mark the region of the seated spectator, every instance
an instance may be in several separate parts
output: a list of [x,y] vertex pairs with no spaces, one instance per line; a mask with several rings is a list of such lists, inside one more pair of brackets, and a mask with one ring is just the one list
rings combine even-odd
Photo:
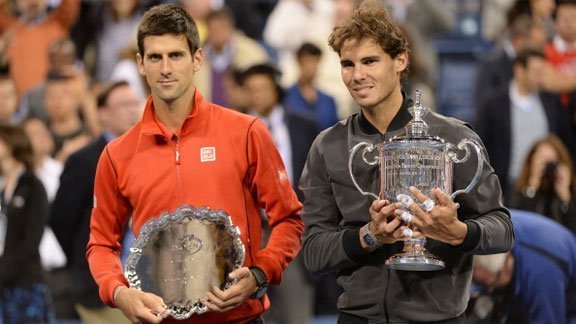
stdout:
[[299,71],[299,76],[296,84],[287,89],[284,101],[286,110],[308,116],[316,121],[321,130],[325,129],[338,122],[337,109],[334,98],[319,89],[315,84],[322,53],[321,49],[312,43],[303,43],[297,51],[296,55]]
[[549,136],[535,143],[529,152],[523,165],[510,202],[510,207],[540,213],[557,221],[576,233],[576,181],[573,161],[565,145],[554,134]]
[[491,255],[474,255],[473,282],[475,286],[467,312],[467,323],[530,323],[537,324],[560,323],[576,323],[576,236],[563,226],[539,214],[517,210],[510,210],[515,234],[515,243],[510,253]]

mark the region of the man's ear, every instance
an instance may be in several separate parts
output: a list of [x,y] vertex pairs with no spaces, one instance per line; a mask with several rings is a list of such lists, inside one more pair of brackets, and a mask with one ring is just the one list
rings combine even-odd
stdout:
[[193,55],[193,69],[195,73],[199,71],[202,64],[203,58],[203,49],[199,47]]
[[136,56],[136,60],[139,73],[143,76],[145,76],[145,72],[143,64],[143,59],[139,52],[138,54],[137,52]]
[[408,65],[409,60],[407,52],[403,52],[399,54],[398,54],[394,60],[395,64],[396,72],[399,73],[400,73],[406,69]]

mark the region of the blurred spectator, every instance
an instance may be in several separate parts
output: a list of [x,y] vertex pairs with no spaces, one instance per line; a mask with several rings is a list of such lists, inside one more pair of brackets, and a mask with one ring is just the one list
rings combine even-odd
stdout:
[[[34,172],[36,176],[42,183],[46,192],[49,204],[54,200],[59,184],[59,178],[62,171],[63,165],[50,156],[54,146],[52,137],[47,127],[43,121],[35,118],[29,118],[23,121],[22,126],[30,141],[34,155]],[[40,254],[42,263],[44,270],[49,271],[63,267],[66,263],[66,257],[51,228],[46,225],[40,245]]]
[[94,179],[97,163],[101,153],[108,142],[119,136],[136,124],[140,120],[143,110],[143,101],[126,81],[118,81],[104,87],[98,97],[97,104],[103,131],[99,137],[84,148],[71,155],[66,162],[64,170],[60,179],[60,186],[53,204],[50,216],[50,223],[65,252],[68,261],[68,270],[72,272],[73,291],[71,296],[75,308],[81,319],[87,323],[122,323],[127,321],[120,311],[106,306],[99,299],[98,288],[91,276],[85,255],[85,247],[88,242],[90,215],[93,204],[93,195]]
[[519,51],[524,48],[528,47],[544,49],[547,43],[547,38],[545,29],[543,24],[537,22],[527,15],[520,15],[515,18],[507,29],[506,36],[502,41],[502,46],[498,48],[488,56],[482,59],[478,64],[476,70],[477,71],[475,83],[475,108],[482,107],[482,101],[489,97],[490,93],[509,84],[513,76],[513,61]]
[[513,208],[531,211],[545,215],[564,225],[576,234],[576,200],[575,195],[576,191],[576,181],[573,161],[567,149],[560,139],[553,135],[551,135],[541,140],[536,142],[528,153],[509,205]]
[[55,160],[51,155],[54,149],[54,140],[47,126],[42,120],[35,118],[27,118],[22,124],[33,148],[35,164],[35,174],[42,182],[46,191],[49,202],[53,201],[59,186],[59,178],[63,168],[63,164],[59,161]]
[[221,4],[217,5],[218,3],[217,1],[209,0],[177,0],[182,6],[190,15],[193,19],[197,27],[199,33],[201,45],[207,39],[208,31],[206,24],[206,18],[209,13],[213,10],[217,10],[221,8]]
[[540,50],[527,48],[520,51],[516,57],[513,66],[514,76],[509,85],[504,86],[484,100],[478,110],[477,121],[477,131],[486,147],[490,161],[501,183],[505,199],[510,197],[511,188],[520,174],[520,169],[530,149],[535,142],[551,133],[556,134],[569,148],[576,147],[574,135],[570,127],[566,113],[562,108],[558,96],[540,90],[538,80],[546,64],[544,53]]
[[516,0],[512,5],[508,11],[507,20],[509,23],[515,20],[518,16],[526,14],[530,16],[536,23],[542,23],[545,27],[548,37],[550,38],[554,37],[556,30],[554,24],[553,15],[556,8],[556,3],[564,0]]
[[18,105],[18,96],[16,88],[14,83],[8,75],[0,73],[0,123],[5,124],[10,124],[18,122],[18,116],[16,116],[16,113]]
[[223,87],[223,78],[227,70],[234,69],[243,69],[256,64],[264,63],[268,61],[268,55],[264,48],[256,41],[247,37],[235,28],[234,17],[228,8],[224,8],[210,12],[206,15],[205,19],[207,30],[207,36],[206,41],[203,46],[204,53],[202,65],[197,75],[196,82],[197,87],[206,98],[219,105],[228,106]]
[[[318,133],[318,127],[314,121],[289,112],[282,106],[283,96],[283,90],[277,80],[279,76],[277,70],[269,65],[258,65],[248,68],[242,75],[242,80],[249,99],[249,112],[263,119],[270,131],[282,158],[289,178],[301,202],[303,195],[298,188],[298,183],[311,145]],[[304,267],[302,258],[299,254],[285,271],[280,285],[272,287],[270,291],[272,303],[270,314],[278,323],[291,323],[295,324],[310,323],[313,317],[314,303],[314,287],[309,273]],[[270,231],[269,227],[263,221],[264,231]]]
[[34,174],[34,162],[32,146],[22,128],[11,125],[0,125],[0,169],[3,177],[1,196],[0,231],[0,323],[54,323],[54,319],[50,293],[44,281],[39,248],[45,225],[48,219],[48,200],[42,184]]
[[515,242],[511,252],[504,254],[474,256],[473,282],[476,286],[476,291],[473,291],[467,312],[467,323],[528,323],[537,324],[560,323],[576,323],[576,236],[564,227],[538,214],[517,210],[510,210],[515,236]]
[[304,42],[296,52],[297,61],[299,70],[299,77],[296,84],[287,89],[284,101],[284,105],[288,111],[307,116],[315,121],[321,130],[325,129],[338,122],[337,110],[334,98],[319,90],[315,84],[322,53],[321,49],[313,44]]
[[126,44],[130,44],[134,38],[136,33],[138,23],[143,13],[139,5],[139,0],[112,0],[107,2],[107,5],[101,14],[101,25],[97,25],[98,30],[95,36],[96,54],[95,81],[100,82],[105,82],[109,80],[114,67],[120,59],[121,51],[125,48]]
[[[402,84],[402,90],[409,96],[413,96],[416,90],[422,91],[422,104],[426,107],[433,111],[437,111],[436,106],[436,99],[435,92],[430,85],[428,81],[429,79],[426,67],[422,63],[419,56],[413,48],[408,54],[409,56],[409,65],[407,77]],[[411,33],[403,24],[399,26],[404,33],[409,44],[413,44],[413,41]]]
[[323,52],[315,85],[321,90],[332,96],[336,101],[339,119],[345,118],[358,109],[355,103],[342,82],[339,69],[333,68],[340,65],[338,55],[329,48],[327,41],[333,27],[345,20],[351,13],[353,8],[362,1],[358,0],[280,0],[269,17],[263,33],[264,41],[278,53],[278,67],[282,73],[281,84],[286,87],[290,86],[297,82],[298,72],[296,57],[296,50],[305,42],[309,42],[319,47]]
[[19,114],[36,118],[47,121],[48,117],[43,102],[45,94],[46,83],[49,75],[54,74],[62,75],[71,80],[79,80],[76,82],[87,82],[87,76],[82,62],[76,59],[76,47],[72,40],[68,38],[64,38],[55,41],[51,44],[48,50],[49,56],[49,69],[42,83],[34,87],[28,91],[22,96],[19,110]]
[[80,103],[74,89],[67,78],[60,75],[53,75],[49,79],[46,85],[44,103],[48,117],[48,125],[51,133],[54,139],[54,150],[51,155],[62,163],[67,159],[69,155],[87,144],[91,138],[90,132],[84,124],[80,117],[79,108]]
[[424,82],[435,91],[439,73],[439,65],[437,51],[432,39],[440,34],[450,32],[455,28],[456,24],[455,14],[443,1],[427,0],[382,0],[383,3],[387,5],[392,13],[399,23],[403,25],[411,36],[412,40],[411,47],[421,64],[427,78]]
[[48,7],[48,0],[15,0],[18,17],[11,14],[8,10],[6,0],[0,0],[0,35],[7,33],[8,45],[8,55],[11,76],[15,82],[19,95],[23,95],[28,90],[42,82],[47,74],[49,65],[48,48],[55,40],[66,37],[78,14],[79,0],[62,0],[60,6],[49,12]]
[[227,70],[223,78],[223,90],[225,94],[225,98],[229,105],[228,107],[243,113],[247,112],[249,105],[249,96],[244,90],[242,82],[242,72],[238,69],[234,69],[230,70]]
[[541,81],[544,87],[551,91],[562,92],[562,103],[570,115],[572,128],[576,130],[576,101],[574,97],[576,94],[576,50],[574,46],[576,45],[576,1],[572,0],[559,0],[557,4],[555,15],[555,25],[557,33],[552,42],[546,48],[546,54],[548,61],[554,65],[554,69],[549,69],[543,76]]
[[138,52],[137,44],[134,41],[123,49],[120,54],[120,59],[113,69],[109,81],[111,82],[125,80],[128,82],[139,98],[146,98],[149,96],[150,92],[148,85],[145,80],[144,76],[140,74],[135,59]]
[[504,35],[508,25],[507,18],[507,14],[515,0],[482,0],[481,25],[481,29],[482,38],[488,41],[491,41],[498,44],[501,40],[502,35]]
[[314,43],[325,43],[333,25],[333,15],[334,5],[331,0],[279,0],[275,7],[268,18],[263,34],[265,42],[277,51],[278,55],[278,66],[282,72],[281,83],[284,86],[292,85],[297,79],[297,73],[296,52],[301,45],[306,41]]
[[247,36],[258,41],[262,41],[262,31],[263,31],[268,17],[272,11],[278,0],[245,0],[241,1],[235,0],[225,0],[224,2],[226,6],[230,8],[235,18],[237,28],[244,32]]

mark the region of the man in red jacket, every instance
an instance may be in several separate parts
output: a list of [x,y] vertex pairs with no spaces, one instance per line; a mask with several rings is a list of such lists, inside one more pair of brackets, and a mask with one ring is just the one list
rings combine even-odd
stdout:
[[[210,312],[190,317],[188,321],[196,323],[259,323],[261,314],[269,307],[269,301],[264,292],[268,284],[279,284],[284,269],[300,250],[300,236],[304,226],[300,218],[301,206],[292,188],[280,156],[264,123],[259,119],[218,106],[205,100],[194,85],[194,76],[200,67],[203,55],[195,22],[183,9],[176,5],[161,5],[151,9],[144,15],[138,29],[138,68],[149,84],[152,94],[147,103],[141,122],[122,136],[109,143],[100,157],[95,180],[94,198],[87,255],[91,271],[99,287],[100,298],[108,305],[117,307],[133,322],[159,323],[165,311],[164,301],[158,296],[128,287],[121,268],[119,256],[123,226],[131,215],[134,233],[137,237],[144,223],[166,211],[171,212],[183,205],[225,210],[231,217],[232,223],[240,229],[240,238],[245,247],[246,255],[244,265],[229,274],[237,282],[225,291],[214,287],[203,301]],[[266,247],[262,248],[261,223],[261,209],[264,209],[272,232]]]

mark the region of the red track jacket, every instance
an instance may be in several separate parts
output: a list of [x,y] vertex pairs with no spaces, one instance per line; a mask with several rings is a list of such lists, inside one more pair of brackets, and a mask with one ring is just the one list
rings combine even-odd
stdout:
[[[109,143],[100,157],[95,179],[94,198],[87,255],[91,271],[99,286],[101,299],[108,305],[113,306],[113,291],[119,285],[126,285],[119,257],[122,234],[128,218],[133,215],[132,224],[136,237],[144,223],[166,211],[171,212],[183,204],[224,210],[231,216],[233,224],[240,228],[242,241],[246,248],[245,266],[256,265],[265,272],[270,284],[279,284],[283,270],[299,251],[301,245],[300,236],[304,227],[300,218],[301,206],[293,190],[273,141],[264,123],[258,119],[208,102],[196,90],[192,111],[184,123],[178,137],[156,119],[152,99],[148,100],[142,121],[124,135]],[[255,318],[270,306],[266,296],[260,300],[249,300],[237,308],[226,313],[208,313],[192,316],[188,321],[217,323],[226,322],[241,322]],[[261,219],[260,208],[264,208],[273,231],[266,247],[261,249]]]

